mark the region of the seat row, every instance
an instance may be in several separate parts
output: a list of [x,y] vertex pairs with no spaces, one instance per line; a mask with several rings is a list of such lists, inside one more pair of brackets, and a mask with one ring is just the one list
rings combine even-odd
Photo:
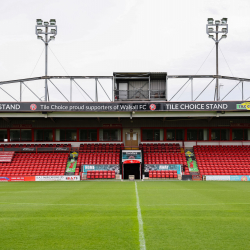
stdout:
[[111,171],[97,170],[93,170],[91,171],[87,171],[87,179],[114,179],[115,177],[115,171]]
[[56,164],[54,165],[16,165],[4,166],[0,166],[0,175],[3,176],[9,175],[14,176],[36,175],[62,175],[65,173],[66,165],[66,164]]
[[96,144],[80,144],[79,151],[80,152],[113,152],[119,152],[124,149],[124,144],[113,144],[105,143],[107,144],[101,143],[103,144],[94,143]]
[[48,158],[52,159],[52,158],[56,159],[57,158],[61,159],[64,158],[68,158],[69,154],[70,153],[15,153],[15,155],[14,159],[37,159]]
[[99,160],[101,161],[96,160],[90,161],[92,160],[85,160],[87,161],[78,162],[77,160],[77,167],[80,167],[82,165],[93,165],[91,164],[97,165],[101,165],[99,164],[104,165],[119,164],[119,160],[115,160],[109,161]]
[[27,169],[23,171],[1,171],[0,169],[0,176],[34,176],[53,175],[64,175],[65,173],[65,171],[57,170],[40,170],[36,171],[28,170]]
[[178,143],[142,143],[144,144],[140,143],[139,146],[140,147],[150,146],[151,147],[179,147],[180,149],[180,144]]
[[2,151],[1,153],[0,151],[0,162],[11,162],[14,156],[15,152],[6,152]]
[[119,164],[120,160],[120,154],[118,153],[80,153],[78,157],[77,164],[78,167],[85,164]]
[[144,153],[144,164],[177,164],[186,165],[187,163],[186,158],[184,153],[169,154],[157,153]]
[[195,149],[229,149],[227,148],[231,149],[244,148],[249,148],[250,150],[250,145],[196,145],[192,147]]
[[177,172],[176,170],[149,170],[149,178],[176,178],[178,177]]

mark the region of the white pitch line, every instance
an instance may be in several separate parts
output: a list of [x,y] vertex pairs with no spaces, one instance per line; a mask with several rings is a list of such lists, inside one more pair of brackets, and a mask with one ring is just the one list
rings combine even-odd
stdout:
[[140,246],[140,250],[146,250],[146,246],[144,234],[143,227],[143,222],[142,218],[140,205],[138,192],[137,187],[137,182],[135,182],[135,188],[137,204],[137,214],[139,226],[139,236]]

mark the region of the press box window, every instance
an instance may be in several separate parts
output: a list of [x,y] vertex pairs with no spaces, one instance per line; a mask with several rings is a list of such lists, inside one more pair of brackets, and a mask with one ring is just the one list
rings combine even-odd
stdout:
[[188,129],[187,132],[187,140],[200,140],[198,141],[208,140],[208,130],[206,129]]
[[121,141],[121,129],[100,129],[99,132],[99,140],[102,141]]
[[233,129],[232,132],[232,140],[250,140],[250,129]]
[[51,129],[38,129],[34,130],[34,141],[53,141],[53,130]]
[[79,131],[80,141],[97,141],[97,129],[82,129]]
[[162,129],[143,129],[142,132],[142,140],[145,141],[163,141],[164,137],[164,130]]
[[32,136],[31,129],[11,129],[10,132],[10,141],[32,141]]
[[175,140],[177,141],[184,140],[184,130],[182,129],[167,129],[166,138],[167,140],[171,141],[175,141]]
[[7,129],[3,130],[0,130],[0,141],[7,141]]
[[225,141],[229,140],[229,129],[212,129],[211,132],[211,140]]
[[77,139],[77,130],[75,129],[56,129],[56,141],[76,141]]

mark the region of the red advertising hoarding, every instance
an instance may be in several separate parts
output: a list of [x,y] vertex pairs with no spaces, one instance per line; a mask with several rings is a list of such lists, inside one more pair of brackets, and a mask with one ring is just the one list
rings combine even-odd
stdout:
[[9,177],[11,176],[8,176],[4,177],[0,177],[0,182],[15,182],[19,181],[17,182],[22,181],[35,181],[35,176],[15,176],[15,177],[13,176]]

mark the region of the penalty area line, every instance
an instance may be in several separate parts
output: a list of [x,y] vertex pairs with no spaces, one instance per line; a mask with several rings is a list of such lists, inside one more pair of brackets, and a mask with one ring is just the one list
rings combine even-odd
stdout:
[[142,218],[140,205],[138,192],[137,187],[137,182],[135,182],[136,201],[137,203],[137,215],[139,226],[139,236],[140,246],[140,250],[146,250],[146,246],[144,234],[143,227],[143,222]]

